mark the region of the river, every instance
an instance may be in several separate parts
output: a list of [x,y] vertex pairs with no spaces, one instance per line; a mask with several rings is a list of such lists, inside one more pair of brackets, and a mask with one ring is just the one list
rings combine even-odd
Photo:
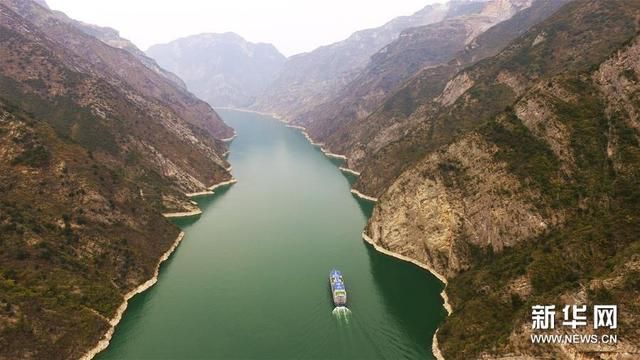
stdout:
[[[231,145],[230,159],[237,184],[216,191],[216,195],[197,199],[203,213],[198,219],[183,219],[176,222],[187,233],[184,241],[161,269],[158,283],[147,291],[133,298],[107,349],[97,359],[119,359],[430,359],[432,335],[446,314],[440,294],[443,286],[434,276],[413,265],[378,253],[361,239],[361,233],[372,208],[371,204],[354,198],[350,193],[350,183],[353,179],[339,171],[337,162],[326,157],[306,140],[301,133],[265,116],[245,112],[218,111],[226,122],[236,129],[238,136]],[[333,315],[328,282],[329,271],[335,267],[343,272],[348,291],[351,314],[344,316]]]

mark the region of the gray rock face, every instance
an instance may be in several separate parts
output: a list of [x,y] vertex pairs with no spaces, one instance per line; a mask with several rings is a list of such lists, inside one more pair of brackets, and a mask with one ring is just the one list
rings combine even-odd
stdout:
[[147,50],[147,54],[153,58],[163,67],[177,74],[186,82],[189,90],[214,106],[245,107],[254,102],[256,96],[263,91],[269,83],[273,81],[281,69],[285,61],[285,57],[271,44],[257,43],[252,43],[233,33],[222,34],[202,34],[176,40],[168,44],[156,45]]

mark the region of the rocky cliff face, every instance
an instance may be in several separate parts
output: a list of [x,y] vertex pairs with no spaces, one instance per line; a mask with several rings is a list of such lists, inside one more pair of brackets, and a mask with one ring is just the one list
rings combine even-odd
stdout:
[[128,52],[110,46],[62,20],[56,15],[30,1],[2,0],[0,4],[0,211],[1,244],[0,261],[0,358],[23,359],[57,359],[78,358],[102,337],[127,292],[149,279],[154,273],[158,260],[173,244],[180,231],[161,216],[163,212],[188,210],[194,208],[185,193],[201,191],[214,184],[231,178],[222,154],[227,147],[213,136],[230,136],[233,131],[224,125],[211,108],[146,66]]
[[[397,38],[402,31],[410,28],[438,22],[449,16],[454,16],[468,10],[469,7],[459,6],[457,1],[451,3],[430,5],[410,16],[399,17],[378,28],[370,29],[357,32],[344,41],[321,47],[311,52],[294,56],[288,59],[282,71],[277,78],[257,100],[253,108],[260,111],[271,113],[275,113],[288,120],[292,120],[316,106],[334,98],[342,88],[355,78],[358,74],[368,63],[370,56]],[[476,1],[464,1],[464,3],[475,3]]]
[[[138,60],[152,70],[160,74],[173,82],[183,89],[187,88],[183,81],[174,74],[159,67],[155,61],[147,56],[130,41],[121,37],[118,31],[114,29],[106,27],[102,27],[86,23],[72,19],[62,12],[58,11],[53,11],[53,15],[61,21],[74,26],[91,36],[97,38],[111,46],[126,50],[138,58]],[[33,1],[46,9],[50,9],[44,0]]]
[[[540,0],[534,2],[531,6],[517,13],[510,19],[497,24],[470,41],[462,50],[453,55],[448,62],[431,65],[413,74],[406,84],[386,91],[381,91],[378,97],[383,96],[382,104],[373,102],[368,106],[369,112],[361,109],[366,106],[365,97],[353,97],[345,96],[341,102],[327,107],[325,114],[316,114],[315,119],[308,124],[312,138],[324,142],[326,147],[334,152],[348,155],[349,165],[352,169],[361,170],[367,154],[374,154],[380,149],[404,136],[414,124],[410,114],[417,114],[425,108],[419,110],[419,104],[427,104],[434,100],[439,104],[454,100],[457,93],[463,92],[469,85],[469,78],[463,73],[456,77],[457,73],[469,65],[496,54],[517,37],[558,10],[567,0]],[[394,72],[392,62],[388,66],[390,74]],[[399,58],[402,70],[407,64]],[[360,89],[370,90],[366,84]],[[376,76],[367,76],[368,79],[376,79]],[[359,111],[355,113],[353,103]]]
[[[457,9],[450,12],[444,20],[428,25],[414,28],[403,31],[398,38],[373,55],[365,69],[334,98],[295,118],[294,122],[306,127],[313,138],[318,141],[332,143],[332,135],[342,133],[340,129],[345,128],[344,133],[352,133],[351,124],[369,116],[385,98],[404,82],[424,68],[431,68],[447,63],[466,48],[473,46],[472,41],[492,26],[508,19],[531,6],[531,1],[503,1],[492,0],[484,2],[453,2],[449,5]],[[509,37],[505,37],[503,46],[516,37],[518,33],[511,33]]]
[[64,13],[58,12],[54,13],[62,20],[70,23],[89,35],[99,39],[100,40],[113,47],[125,50],[135,56],[139,61],[150,69],[154,71],[173,82],[174,84],[183,89],[186,89],[186,85],[183,80],[173,73],[162,68],[151,58],[147,56],[144,52],[139,49],[130,41],[121,37],[118,31],[114,29],[106,27],[102,27],[82,22],[68,18]]
[[273,81],[282,68],[286,58],[271,44],[256,44],[248,42],[236,34],[230,33],[223,34],[202,34],[176,40],[171,43],[153,46],[147,50],[148,55],[156,59],[161,66],[176,73],[185,80],[190,90],[213,106],[232,107],[246,107],[254,102],[257,95],[263,92],[269,83]]
[[[372,155],[362,155],[365,170],[360,185],[381,197],[365,232],[379,245],[423,262],[451,279],[447,290],[454,311],[437,334],[440,347],[446,359],[491,358],[635,358],[640,352],[638,265],[640,245],[635,234],[639,229],[638,176],[640,172],[640,133],[638,127],[640,63],[638,59],[640,1],[606,2],[584,0],[571,2],[547,20],[535,26],[495,56],[450,76],[436,92],[417,79],[405,95],[417,103],[393,101],[385,106],[404,117],[403,123],[385,134],[390,140]],[[617,304],[621,310],[620,340],[617,345],[593,344],[559,346],[531,344],[531,305],[538,304]],[[559,334],[572,332],[560,327]],[[385,178],[394,178],[387,187]]]
[[183,89],[176,87],[174,83],[146,66],[128,52],[108,45],[87,34],[76,26],[60,20],[59,16],[29,1],[21,0],[5,0],[4,4],[36,26],[43,28],[46,35],[62,44],[76,55],[83,58],[101,71],[101,76],[119,87],[121,82],[133,88],[137,91],[167,105],[178,115],[187,120],[193,125],[204,129],[216,138],[223,139],[233,136],[233,132],[208,105]]

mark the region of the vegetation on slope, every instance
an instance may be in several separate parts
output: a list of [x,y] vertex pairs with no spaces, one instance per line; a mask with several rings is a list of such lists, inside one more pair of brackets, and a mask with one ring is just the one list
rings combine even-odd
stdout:
[[[621,339],[632,343],[637,340],[640,329],[637,300],[640,295],[638,284],[640,253],[640,240],[636,237],[640,227],[640,146],[637,133],[619,116],[608,117],[604,112],[605,105],[586,75],[557,79],[578,98],[570,103],[557,98],[553,106],[560,121],[571,129],[571,148],[576,156],[571,178],[562,173],[557,159],[546,144],[538,139],[510,112],[506,125],[493,120],[479,131],[500,148],[496,158],[507,163],[513,173],[529,186],[537,188],[544,196],[540,201],[540,208],[547,206],[569,212],[564,226],[498,254],[485,250],[478,252],[471,270],[464,272],[451,281],[447,289],[456,310],[443,326],[439,334],[444,353],[453,360],[476,357],[483,352],[506,353],[525,350],[534,355],[558,351],[544,346],[526,348],[509,337],[515,329],[530,326],[531,306],[538,304],[565,304],[564,296],[586,290],[586,304],[617,304],[621,310],[619,332]],[[519,277],[525,277],[531,285],[532,292],[524,297],[508,287]],[[607,156],[607,146],[615,139],[618,156],[612,159]],[[618,277],[618,282],[603,281]]]
[[[201,191],[214,183],[230,177],[218,151],[226,149],[213,135],[229,135],[230,128],[215,123],[219,120],[212,109],[150,71],[127,52],[110,47],[70,26],[29,1],[1,0],[0,8],[0,359],[60,359],[79,358],[104,335],[125,294],[152,277],[159,259],[174,242],[180,230],[162,216],[162,212],[189,209],[192,205],[184,192]],[[137,81],[147,84],[145,90],[139,89]],[[110,71],[114,66],[126,73]]]
[[[439,330],[438,341],[446,359],[512,356],[559,357],[637,354],[640,333],[638,273],[640,269],[639,210],[640,149],[639,30],[640,1],[609,1],[577,0],[563,7],[558,12],[511,43],[503,52],[456,73],[446,85],[429,83],[417,77],[367,120],[373,121],[360,163],[365,167],[356,187],[381,198],[367,229],[377,243],[423,261],[451,278],[447,289],[454,311]],[[531,344],[531,305],[597,304],[619,305],[619,342],[616,346],[594,345],[555,346]],[[389,128],[378,128],[378,120],[388,115]]]

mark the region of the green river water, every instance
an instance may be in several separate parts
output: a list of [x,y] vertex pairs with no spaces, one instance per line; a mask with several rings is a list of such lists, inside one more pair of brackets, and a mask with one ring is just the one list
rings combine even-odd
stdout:
[[[378,253],[361,239],[361,233],[372,208],[371,204],[355,199],[350,193],[350,178],[339,171],[336,161],[327,158],[298,132],[268,117],[245,112],[219,111],[225,121],[236,129],[238,136],[231,145],[230,161],[237,184],[217,191],[215,196],[199,198],[198,202],[204,213],[199,219],[184,219],[177,222],[186,231],[186,238],[161,269],[158,283],[147,291],[133,298],[107,349],[96,358],[101,360],[112,359],[432,359],[431,342],[433,334],[446,313],[440,295],[443,285],[432,275],[413,265]],[[350,315],[342,317],[333,315],[327,275],[334,266],[343,272],[349,298]]]

